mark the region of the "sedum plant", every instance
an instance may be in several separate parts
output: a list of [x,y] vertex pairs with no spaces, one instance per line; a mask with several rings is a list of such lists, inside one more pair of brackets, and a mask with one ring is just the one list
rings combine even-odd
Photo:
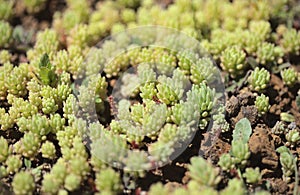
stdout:
[[248,82],[251,89],[259,92],[263,90],[268,86],[270,79],[270,74],[267,70],[263,68],[259,69],[260,68],[256,67],[248,79]]
[[158,183],[151,185],[149,192],[149,195],[153,195],[158,194],[158,193],[163,195],[167,195],[169,194],[168,189],[164,187],[162,183],[158,182],[160,183]]
[[57,50],[59,45],[57,33],[52,29],[46,29],[43,31],[41,31],[37,33],[36,42],[33,49],[30,49],[27,53],[28,58],[32,61],[33,66],[35,66],[35,68],[39,68],[36,66],[38,66],[39,58],[46,54],[48,55],[51,60],[54,54]]
[[249,157],[250,157],[250,152],[247,143],[244,143],[240,140],[236,140],[238,141],[233,141],[232,144],[231,150],[230,152],[233,158],[233,162],[236,164],[240,164],[241,166],[245,166]]
[[299,55],[300,45],[300,40],[299,42],[300,34],[296,29],[287,29],[283,35],[282,40],[281,38],[280,43],[286,54],[287,53]]
[[224,153],[226,154],[222,154],[219,159],[218,164],[222,169],[224,171],[229,171],[234,168],[235,168],[235,163],[233,157],[228,153]]
[[11,17],[13,12],[13,8],[14,2],[12,1],[1,0],[0,3],[0,20],[7,20]]
[[33,13],[37,12],[44,8],[45,4],[46,4],[46,0],[21,0],[24,2],[22,2],[24,5],[27,11]]
[[188,166],[189,174],[190,172],[190,177],[194,180],[200,185],[207,186],[211,186],[211,187],[215,186],[219,183],[221,179],[219,175],[218,177],[218,170],[211,165],[211,164],[201,157],[194,157],[192,158],[191,159],[191,165]]
[[12,173],[17,173],[20,168],[21,168],[22,164],[21,157],[18,155],[10,155],[6,160],[5,165],[6,163],[7,168],[6,169],[7,172],[11,174]]
[[114,193],[112,194],[120,192],[122,188],[121,184],[120,177],[119,173],[110,168],[107,168],[109,169],[101,170],[96,176],[96,188],[102,193],[109,193],[107,194]]
[[221,65],[222,69],[226,71],[234,78],[242,74],[243,74],[246,64],[246,54],[241,48],[237,47],[229,47],[224,51],[222,52],[221,61]]
[[284,146],[282,146],[276,149],[276,150],[280,155],[280,163],[282,167],[281,170],[282,168],[283,175],[283,179],[289,182],[291,181],[291,177],[294,173],[296,168],[296,164],[297,158],[292,155],[289,150],[289,149]]
[[72,191],[73,191],[79,188],[81,181],[80,176],[70,173],[72,174],[67,175],[64,182],[64,186],[67,190]]
[[18,173],[14,176],[12,184],[13,190],[16,195],[20,195],[33,194],[34,188],[35,190],[35,185],[33,176],[28,172],[25,172],[23,171]]
[[234,179],[229,180],[228,185],[224,190],[222,190],[220,194],[222,195],[239,194],[243,194],[245,193],[245,189],[243,181],[236,178],[232,178]]
[[0,140],[0,162],[4,162],[7,158],[9,155],[9,146],[7,140],[3,137],[1,135]]
[[56,151],[55,147],[53,143],[49,141],[46,141],[46,142],[42,144],[41,149],[42,157],[50,159],[54,159],[56,155],[56,153],[55,155]]
[[251,20],[249,24],[249,31],[253,33],[254,33],[254,35],[258,37],[258,39],[263,41],[268,39],[270,35],[271,31],[271,25],[268,21],[262,20]]
[[298,130],[297,129],[293,129],[289,131],[285,134],[286,141],[287,140],[286,144],[287,146],[291,146],[293,147],[297,145],[299,143],[300,139],[300,134]]
[[257,63],[264,65],[271,64],[269,63],[274,63],[274,61],[279,64],[282,62],[283,52],[280,47],[274,45],[273,43],[263,42],[258,48],[256,54],[257,58],[256,59]]
[[294,122],[295,120],[295,116],[287,112],[281,112],[280,115],[280,120],[286,122]]
[[232,134],[233,139],[231,143],[231,148],[230,153],[225,153],[220,156],[218,164],[224,171],[229,171],[234,168],[245,167],[250,156],[250,153],[248,145],[248,141],[252,132],[252,130],[250,122],[247,118],[243,118],[237,122],[234,130],[233,131],[233,136]]
[[41,141],[39,136],[31,132],[27,132],[29,133],[25,133],[22,139],[16,143],[15,144],[15,148],[16,152],[22,154],[24,157],[31,158],[33,159],[38,153],[40,146]]
[[9,52],[9,51],[4,49],[0,51],[0,62],[1,64],[5,64],[10,62],[12,56]]
[[294,86],[298,79],[298,75],[297,71],[292,68],[287,68],[289,69],[285,69],[280,72],[281,76],[283,81],[286,85],[291,87]]
[[214,79],[213,78],[217,71],[215,66],[211,60],[212,59],[206,58],[200,58],[200,59],[195,62],[197,63],[193,63],[190,65],[191,79],[193,83],[198,84],[202,83],[203,81],[207,81],[209,82]]
[[[294,61],[290,56],[299,54],[299,33],[296,29],[278,28],[277,32],[272,31],[278,25],[272,21],[280,19],[279,23],[289,23],[287,18],[292,16],[293,3],[279,0],[265,1],[223,1],[182,0],[159,2],[151,0],[138,1],[134,0],[100,1],[70,0],[58,5],[55,14],[40,18],[45,11],[45,5],[56,6],[56,1],[34,0],[22,0],[17,3],[5,0],[0,1],[0,103],[0,177],[10,185],[11,180],[15,194],[61,194],[86,193],[87,188],[97,194],[139,193],[140,178],[149,176],[146,171],[169,163],[176,164],[171,159],[196,135],[206,136],[203,131],[213,119],[216,132],[211,133],[214,139],[218,139],[218,132],[225,133],[230,131],[232,121],[227,120],[228,116],[224,116],[226,109],[222,106],[215,110],[220,87],[215,77],[218,72],[214,63],[201,48],[196,48],[196,40],[190,41],[166,35],[153,36],[152,32],[139,33],[133,37],[117,32],[143,25],[153,25],[174,28],[196,39],[201,39],[203,45],[225,72],[233,79],[241,77],[249,66],[256,67],[248,79],[250,90],[261,92],[268,86],[270,74],[266,69],[277,68],[284,61]],[[230,152],[221,155],[218,164],[225,173],[220,174],[217,167],[200,157],[192,157],[187,167],[191,180],[176,188],[161,184],[152,185],[148,194],[244,194],[260,181],[261,176],[258,169],[246,168],[250,154],[248,144],[252,132],[251,123],[246,119],[241,119],[232,132],[232,144]],[[299,143],[299,133],[297,127],[288,131],[283,127],[284,122],[297,121],[295,117],[281,112],[282,122],[275,128],[274,133],[284,134],[288,145],[295,146]],[[285,179],[293,177],[296,161],[290,152],[280,152],[280,161]],[[282,71],[281,76],[286,85],[295,86],[298,77],[297,72],[287,69]],[[268,98],[262,94],[256,98],[255,105],[261,114],[268,111]],[[39,22],[33,34],[16,24],[27,22],[27,17]],[[128,99],[120,101],[114,91],[121,79],[120,94]],[[240,178],[230,178],[227,185],[227,177],[237,169]],[[101,40],[108,35],[114,35],[94,47]],[[160,41],[169,47],[155,47]],[[252,185],[244,185],[242,177]],[[161,177],[163,182],[168,182],[163,173]],[[123,74],[129,67],[133,72]],[[183,46],[190,49],[176,51]],[[26,18],[19,18],[25,14]]]
[[8,46],[9,43],[11,38],[12,33],[12,29],[9,23],[2,20],[0,20],[0,46],[1,48],[4,47]]
[[254,168],[256,169],[250,168],[246,168],[245,170],[245,174],[244,172],[243,176],[246,180],[247,183],[249,183],[253,184],[258,183],[261,179],[261,175],[260,171],[258,167]]
[[60,158],[52,168],[50,172],[50,173],[45,174],[42,183],[42,192],[46,193],[53,194],[57,193],[62,185],[63,185],[65,178],[67,174],[67,168],[66,164],[62,158]]
[[288,130],[285,125],[283,121],[277,121],[273,128],[272,129],[272,133],[277,134],[284,134],[288,132]]
[[260,94],[262,95],[256,97],[255,104],[256,107],[258,111],[259,115],[263,115],[268,112],[269,108],[270,108],[269,101],[269,97],[268,97],[263,94]]

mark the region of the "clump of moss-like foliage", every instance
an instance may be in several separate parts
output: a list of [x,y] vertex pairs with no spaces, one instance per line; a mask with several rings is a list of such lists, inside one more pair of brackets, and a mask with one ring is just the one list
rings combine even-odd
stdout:
[[[254,102],[259,112],[259,120],[268,112],[269,104],[274,101],[269,96],[264,94],[270,85],[270,73],[278,74],[289,89],[299,84],[299,76],[290,57],[299,56],[300,46],[300,32],[291,26],[297,9],[296,2],[292,0],[250,1],[236,0],[232,1],[222,0],[177,0],[167,5],[163,5],[153,0],[135,0],[99,1],[92,6],[88,0],[67,0],[64,9],[55,12],[48,28],[35,32],[33,46],[27,45],[24,50],[17,47],[20,42],[25,42],[26,32],[15,26],[16,13],[23,9],[23,14],[37,16],[43,12],[50,1],[40,0],[22,0],[20,4],[4,0],[0,1],[0,178],[17,194],[66,194],[86,190],[86,183],[90,184],[89,190],[101,194],[114,194],[132,192],[139,188],[138,179],[146,176],[146,171],[169,162],[169,157],[192,135],[206,128],[212,116],[220,124],[220,132],[227,132],[232,130],[222,113],[224,108],[213,114],[213,109],[216,105],[217,91],[209,85],[216,70],[215,64],[206,56],[195,55],[195,51],[175,51],[169,48],[145,47],[136,47],[138,41],[131,45],[131,49],[118,50],[128,43],[130,37],[120,36],[115,40],[105,40],[100,48],[91,47],[107,36],[135,27],[146,25],[156,25],[176,29],[198,40],[222,69],[226,77],[232,81],[243,78],[248,70],[252,71],[247,79],[249,90],[259,94]],[[251,154],[249,150],[248,141],[252,131],[250,122],[243,118],[234,129],[230,152],[222,154],[218,162],[213,162],[202,157],[192,157],[186,168],[188,181],[183,182],[183,186],[176,189],[157,183],[150,186],[149,194],[219,194],[244,194],[253,186],[263,184],[259,168],[248,167]],[[287,147],[294,148],[299,146],[299,128],[286,125],[294,120],[279,122],[272,133],[281,135],[285,146],[277,149],[282,171],[282,177],[285,182],[297,182],[296,175],[297,159]],[[130,98],[119,102],[115,106],[111,91],[117,78],[122,78],[123,84],[120,91]],[[238,174],[223,182],[223,178],[233,170],[237,170]],[[153,38],[144,33],[140,39],[146,42]],[[171,37],[163,37],[165,43],[175,44]],[[136,70],[135,74],[124,73],[130,66]],[[184,44],[193,48],[193,43],[179,41],[179,45]],[[26,60],[15,60],[18,55],[26,56]],[[75,81],[85,79],[79,87]],[[145,148],[151,156],[150,163]],[[259,194],[269,194],[260,190]],[[113,60],[106,57],[115,56]]]

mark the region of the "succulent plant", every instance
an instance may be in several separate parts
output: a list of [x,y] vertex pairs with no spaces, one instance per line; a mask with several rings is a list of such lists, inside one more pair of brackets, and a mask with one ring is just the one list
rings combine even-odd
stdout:
[[9,148],[7,140],[1,136],[0,139],[0,149],[1,147],[0,152],[0,162],[4,162],[7,158],[9,154]]
[[7,168],[7,172],[10,173],[17,173],[20,168],[21,168],[22,164],[21,157],[18,155],[10,155],[6,160],[5,165],[6,163]]
[[241,75],[244,71],[246,64],[246,53],[238,47],[229,47],[222,53],[221,60],[221,65],[223,69],[223,70],[227,71],[234,79],[237,76]]
[[79,188],[81,181],[81,180],[80,176],[70,173],[72,174],[67,175],[64,182],[64,186],[67,190],[72,191],[73,191]]
[[37,12],[44,8],[46,1],[44,0],[32,0],[34,1],[28,0],[23,0],[24,5],[26,8],[28,12]]
[[237,141],[233,141],[232,144],[231,150],[230,152],[233,157],[233,160],[235,164],[240,164],[241,166],[245,166],[249,157],[250,157],[250,153],[249,151],[248,144],[243,142],[244,141],[239,140]]
[[261,175],[260,171],[258,167],[254,168],[256,169],[251,168],[247,168],[245,169],[245,173],[243,175],[244,178],[246,178],[246,182],[248,183],[255,184],[253,183],[258,183],[261,179]]
[[[299,54],[300,43],[298,29],[288,28],[297,9],[293,2],[277,0],[267,1],[224,1],[181,0],[160,2],[149,0],[88,1],[84,0],[68,0],[62,4],[58,4],[59,10],[52,10],[42,17],[48,5],[53,6],[55,2],[43,0],[22,0],[17,3],[7,0],[0,0],[0,178],[13,188],[15,194],[50,194],[87,193],[91,191],[96,194],[139,193],[140,177],[149,177],[148,170],[170,163],[175,164],[177,154],[187,147],[192,150],[195,144],[188,145],[195,135],[206,138],[207,133],[215,139],[227,137],[233,122],[226,114],[227,108],[218,101],[224,96],[217,66],[221,67],[226,74],[225,83],[230,88],[238,86],[232,95],[245,90],[243,77],[250,66],[253,70],[248,80],[249,88],[259,93],[256,97],[255,104],[260,116],[269,111],[269,97],[263,94],[270,82],[270,74],[277,74],[280,69],[282,80],[292,91],[300,78],[295,68],[286,68]],[[244,194],[261,180],[260,168],[247,167],[250,155],[249,141],[252,131],[250,120],[244,118],[237,122],[233,131],[230,151],[220,155],[217,168],[211,161],[198,156],[182,160],[191,162],[186,165],[188,181],[174,188],[163,173],[161,183],[151,185],[148,194],[194,195],[199,194]],[[297,159],[292,154],[300,139],[299,130],[296,126],[296,113],[283,110],[280,114],[280,119],[272,129],[272,133],[280,135],[291,149],[284,147],[278,148],[284,181],[292,181],[297,167]],[[155,26],[163,26],[183,32],[182,37],[164,32],[155,34]],[[24,15],[32,20],[32,31],[25,27],[28,19],[19,18]],[[147,27],[135,34],[133,28],[143,25]],[[245,106],[242,98],[238,96],[238,106]],[[212,126],[212,132],[203,133]],[[234,171],[238,171],[238,178],[233,175]],[[208,147],[206,141],[201,146]],[[295,101],[300,105],[298,96]],[[119,94],[125,98],[121,101]],[[267,194],[263,191],[256,194]]]
[[236,124],[232,134],[233,138],[232,142],[237,141],[241,141],[243,143],[247,143],[249,139],[251,134],[252,134],[252,130],[250,121],[246,118],[241,118]]
[[300,43],[299,39],[300,35],[298,31],[294,29],[288,29],[283,35],[282,40],[281,38],[280,43],[283,48],[285,52],[285,53],[289,53],[298,55],[299,53],[300,47]]
[[269,97],[268,97],[263,94],[260,94],[262,95],[256,97],[255,104],[256,107],[260,115],[264,115],[267,111],[268,112],[270,106],[269,103]]
[[290,177],[294,174],[296,167],[296,163],[297,159],[290,153],[289,149],[284,146],[282,146],[276,149],[276,150],[279,154],[280,152],[280,163],[282,167],[283,176],[284,177],[282,178],[288,182],[292,179]]
[[281,76],[284,83],[288,86],[293,86],[297,81],[298,77],[298,73],[292,68],[287,68],[289,69],[285,69],[281,71]]
[[265,65],[272,62],[273,64],[274,62],[280,64],[282,61],[283,52],[280,47],[274,45],[274,44],[266,42],[263,42],[258,48],[256,53],[257,57],[256,60],[257,62],[263,65]]
[[300,134],[298,130],[297,129],[293,129],[289,131],[285,134],[285,137],[287,141],[286,145],[290,146],[294,146],[297,145],[297,144],[300,140]]
[[6,20],[10,19],[10,18],[12,15],[13,11],[13,7],[14,3],[10,1],[1,1],[0,4],[0,20]]
[[35,184],[33,176],[28,172],[21,171],[23,172],[17,172],[13,179],[12,185],[14,193],[17,195],[33,194],[33,192],[35,188]]
[[191,158],[191,165],[188,166],[189,174],[190,172],[190,177],[197,182],[198,182],[199,185],[210,186],[215,186],[219,183],[221,178],[218,175],[218,170],[212,166],[209,162],[205,161],[202,157],[195,157]]
[[244,194],[245,192],[244,184],[243,181],[236,178],[229,180],[228,185],[220,194],[222,195],[239,194]]
[[281,121],[290,122],[294,122],[295,121],[295,117],[291,114],[286,112],[281,112],[280,115],[280,119]]
[[257,91],[261,91],[265,89],[268,85],[270,80],[270,74],[267,70],[263,68],[259,69],[257,66],[251,74],[248,80],[249,85],[251,89]]
[[58,192],[60,188],[63,184],[66,176],[67,174],[67,169],[66,164],[62,158],[60,158],[52,168],[50,172],[50,173],[45,174],[42,183],[42,191],[45,193],[54,194]]
[[55,158],[56,154],[55,155],[56,151],[55,147],[53,143],[49,141],[46,141],[46,142],[42,144],[41,149],[42,156],[45,158],[51,159]]
[[0,20],[0,30],[1,28],[0,33],[1,37],[0,42],[0,47],[4,47],[8,45],[10,41],[12,32],[12,29],[9,23],[4,21]]
[[120,176],[117,172],[110,168],[107,169],[103,170],[101,170],[96,176],[96,188],[101,192],[106,193],[114,193],[119,192],[122,188],[120,182]]
[[231,148],[230,153],[225,153],[220,156],[218,164],[224,171],[229,171],[234,168],[244,168],[247,163],[247,161],[250,156],[250,154],[248,144],[249,139],[251,134],[252,134],[252,130],[250,121],[247,118],[243,118],[237,122],[233,131],[232,137],[233,137],[231,144]]
[[226,154],[222,154],[219,159],[218,164],[222,169],[222,170],[227,171],[229,171],[235,167],[235,164],[234,164],[232,156],[228,153],[224,153]]
[[12,56],[11,55],[8,50],[1,50],[0,53],[0,63],[2,64],[9,63],[11,59]]

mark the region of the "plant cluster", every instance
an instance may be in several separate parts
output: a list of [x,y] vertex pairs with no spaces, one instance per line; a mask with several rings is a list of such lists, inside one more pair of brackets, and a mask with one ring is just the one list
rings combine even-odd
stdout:
[[280,146],[282,147],[277,148],[276,152],[280,153],[280,162],[282,166],[283,175],[283,179],[290,181],[291,179],[290,177],[294,174],[296,169],[297,169],[296,164],[297,158],[293,156],[289,150],[289,149],[284,146]]
[[260,94],[262,95],[256,97],[255,103],[255,107],[256,106],[259,113],[259,114],[263,115],[264,114],[268,111],[270,106],[269,103],[269,97],[268,97],[263,94]]
[[[160,183],[151,185],[148,194],[244,194],[263,179],[259,167],[249,167],[251,154],[248,142],[255,122],[242,118],[234,126],[225,114],[227,108],[219,103],[217,64],[221,67],[226,78],[226,86],[242,81],[244,90],[257,93],[254,103],[261,121],[267,115],[273,101],[266,91],[272,84],[272,74],[279,75],[288,90],[298,89],[299,77],[293,57],[300,57],[300,33],[290,25],[294,12],[294,0],[249,1],[237,0],[232,1],[224,0],[176,0],[166,4],[151,0],[122,0],[110,1],[67,0],[62,9],[56,10],[46,28],[39,26],[33,36],[29,36],[24,28],[15,25],[22,21],[19,14],[32,18],[43,15],[47,6],[54,2],[43,0],[21,0],[17,2],[0,0],[0,180],[10,184],[15,194],[56,194],[83,193],[88,182],[93,193],[105,194],[132,193],[140,187],[137,180],[147,176],[148,171],[172,162],[174,156],[189,145],[195,134],[203,136],[212,119],[216,129],[209,133],[218,140],[219,133],[229,135],[227,142],[231,143],[230,151],[220,155],[219,159],[211,161],[199,156],[188,159],[185,166],[188,181],[184,181],[181,187],[174,189]],[[293,150],[300,142],[299,127],[292,127],[297,118],[293,114],[280,110],[280,119],[273,128],[271,133],[280,135],[282,146],[277,149],[284,181],[296,183],[297,159],[287,147]],[[176,29],[191,37],[193,41],[168,35],[154,37],[153,32],[145,30],[132,36],[120,32],[144,25],[155,25]],[[113,38],[103,40],[98,48],[92,46],[111,34]],[[208,55],[195,45],[198,40]],[[117,95],[112,92],[120,85]],[[237,172],[237,176],[230,175],[233,170]],[[299,108],[300,98],[296,97]],[[229,180],[224,180],[224,176],[229,176]],[[269,194],[261,190],[260,194]],[[216,65],[209,56],[216,60]]]
[[236,125],[232,135],[233,139],[231,144],[231,148],[230,153],[225,153],[221,155],[218,163],[223,170],[225,171],[229,171],[234,168],[243,168],[246,166],[248,158],[250,157],[250,153],[248,145],[248,141],[252,132],[251,124],[247,118],[242,118]]

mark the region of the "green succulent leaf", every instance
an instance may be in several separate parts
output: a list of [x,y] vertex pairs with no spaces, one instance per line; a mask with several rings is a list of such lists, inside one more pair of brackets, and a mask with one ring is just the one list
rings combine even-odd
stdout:
[[252,134],[252,130],[250,121],[246,118],[244,118],[237,122],[234,130],[233,131],[233,141],[243,140],[243,143],[247,143],[249,139],[251,134]]
[[30,169],[31,167],[31,161],[29,159],[25,158],[24,159],[24,164],[27,169]]
[[57,80],[57,76],[54,72],[52,68],[52,64],[50,62],[48,54],[44,53],[40,60],[39,67],[39,78],[43,84],[48,85],[53,85]]

